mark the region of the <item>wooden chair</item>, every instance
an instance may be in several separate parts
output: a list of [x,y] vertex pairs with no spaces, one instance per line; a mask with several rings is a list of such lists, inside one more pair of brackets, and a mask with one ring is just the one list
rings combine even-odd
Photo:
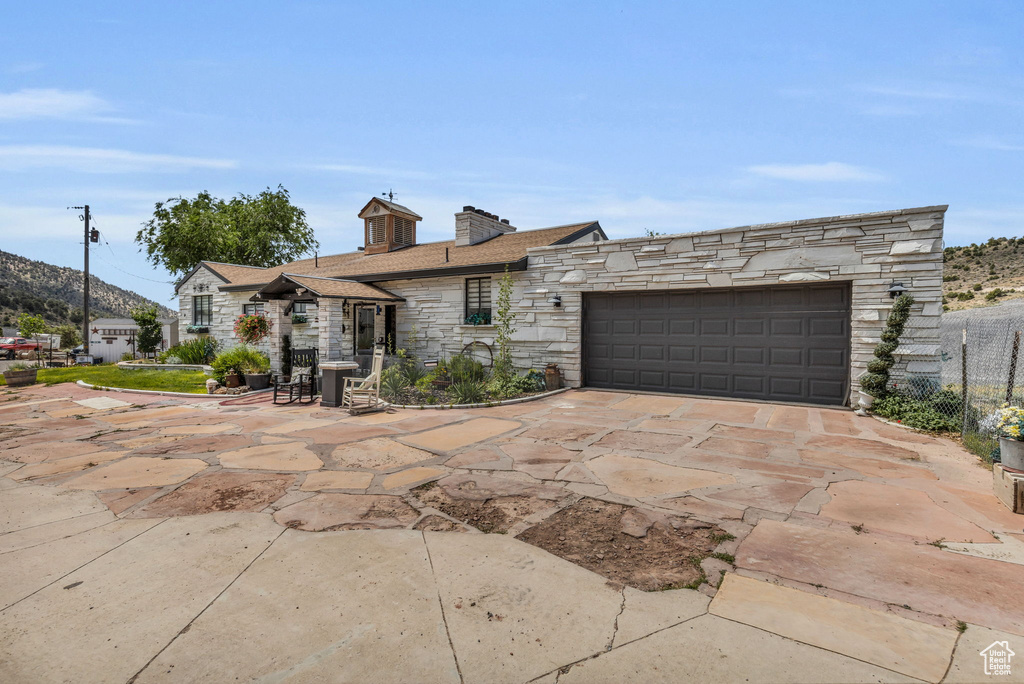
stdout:
[[[288,381],[284,381],[283,376],[275,375],[273,381],[273,404],[281,403],[286,404],[297,401],[301,404],[308,404],[313,402],[317,393],[318,363],[318,354],[316,349],[298,349],[292,351],[292,372]],[[278,401],[279,392],[283,393],[286,388],[288,392],[288,400],[283,402]],[[307,401],[302,401],[303,393],[309,397]]]
[[[353,409],[360,408],[364,409],[375,408],[381,403],[379,398],[381,377],[383,369],[384,347],[378,346],[374,348],[370,375],[364,378],[345,378],[342,394],[342,407]],[[357,406],[357,399],[365,399],[365,406]]]

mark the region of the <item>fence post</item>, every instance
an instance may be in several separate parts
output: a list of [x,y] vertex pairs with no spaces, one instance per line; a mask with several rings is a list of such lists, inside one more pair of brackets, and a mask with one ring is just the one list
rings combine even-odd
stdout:
[[1018,356],[1020,341],[1021,331],[1017,330],[1014,334],[1014,340],[1012,349],[1006,389],[1005,402],[1008,404],[1012,402]]
[[962,364],[961,380],[962,384],[961,396],[962,404],[962,435],[966,434],[968,423],[968,401],[967,350],[967,328],[962,329],[962,344],[961,348]]

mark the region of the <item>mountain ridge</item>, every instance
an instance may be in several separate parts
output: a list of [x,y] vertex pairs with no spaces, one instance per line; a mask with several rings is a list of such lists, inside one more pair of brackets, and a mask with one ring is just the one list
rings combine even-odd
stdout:
[[[57,266],[0,250],[0,322],[5,326],[14,326],[18,314],[24,312],[42,316],[49,325],[80,324],[82,320],[83,271],[74,268]],[[128,317],[131,308],[141,304],[155,304],[161,317],[176,316],[176,312],[137,293],[106,282],[90,273],[90,318],[111,317]]]

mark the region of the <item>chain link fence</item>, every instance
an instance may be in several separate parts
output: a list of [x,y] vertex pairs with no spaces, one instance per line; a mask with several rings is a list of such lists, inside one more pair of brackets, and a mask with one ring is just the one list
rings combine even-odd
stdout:
[[907,407],[916,407],[920,412],[905,422],[912,426],[927,411],[935,415],[934,427],[960,433],[966,449],[989,461],[998,459],[998,441],[995,428],[997,411],[1003,404],[1024,405],[1024,320],[1024,304],[1007,303],[996,307],[969,310],[944,314],[941,327],[940,350],[942,361],[940,378],[904,373],[892,377],[898,396],[887,402],[892,405],[904,400]]

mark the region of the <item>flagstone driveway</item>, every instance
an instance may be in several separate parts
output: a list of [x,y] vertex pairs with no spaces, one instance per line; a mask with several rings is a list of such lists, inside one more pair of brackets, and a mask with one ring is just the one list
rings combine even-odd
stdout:
[[[991,473],[955,444],[841,410],[578,390],[523,404],[472,410],[406,410],[353,417],[316,406],[272,406],[265,397],[182,399],[58,387],[5,391],[0,400],[0,681],[381,681],[385,682],[974,681],[984,679],[980,651],[996,640],[1024,648],[1024,517],[1011,514],[991,495]],[[1005,681],[1024,681],[1023,664]]]

